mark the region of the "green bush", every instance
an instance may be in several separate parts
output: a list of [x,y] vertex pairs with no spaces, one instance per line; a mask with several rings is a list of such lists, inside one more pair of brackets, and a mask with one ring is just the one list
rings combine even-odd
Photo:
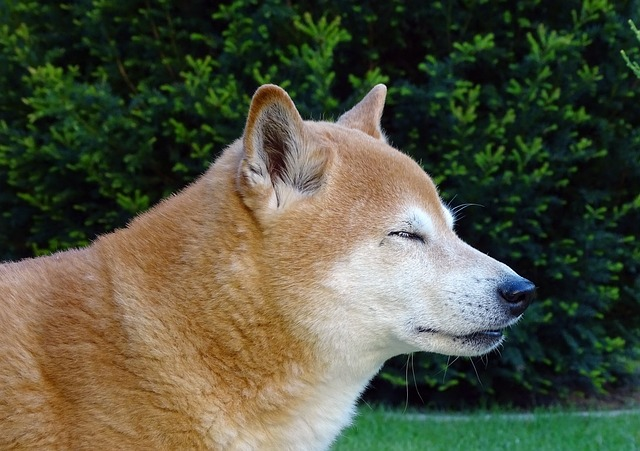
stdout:
[[[628,56],[624,50],[621,50],[621,54],[627,65],[634,73],[636,77],[640,78],[640,63],[631,60]],[[637,29],[633,21],[630,20],[629,23],[631,29],[635,34],[639,42],[640,40],[640,30]]]
[[505,262],[539,285],[539,297],[498,355],[478,361],[417,354],[409,371],[406,356],[390,361],[376,383],[378,400],[402,392],[412,370],[422,396],[436,403],[501,401],[513,403],[539,402],[580,392],[604,392],[638,378],[640,337],[640,126],[639,85],[618,52],[624,48],[632,60],[638,60],[637,41],[626,20],[638,20],[637,1],[467,1],[304,2],[265,1],[191,2],[106,0],[66,3],[7,0],[0,5],[0,259],[14,259],[86,244],[98,234],[124,225],[134,215],[195,178],[224,147],[241,134],[251,93],[263,82],[279,83],[289,91],[305,117],[336,116],[377,82],[385,82],[391,88],[383,123],[393,143],[422,162],[453,207],[476,203],[460,213],[458,233],[471,244]]

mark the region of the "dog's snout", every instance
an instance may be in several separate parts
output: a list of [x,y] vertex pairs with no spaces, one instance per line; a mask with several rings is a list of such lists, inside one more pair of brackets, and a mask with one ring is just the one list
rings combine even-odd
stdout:
[[507,304],[512,315],[517,316],[523,313],[527,308],[535,296],[535,286],[533,283],[526,279],[518,277],[504,282],[497,288],[500,296]]

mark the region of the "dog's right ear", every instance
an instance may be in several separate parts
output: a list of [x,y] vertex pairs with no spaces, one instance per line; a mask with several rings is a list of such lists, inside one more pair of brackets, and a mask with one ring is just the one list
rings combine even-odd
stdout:
[[386,138],[383,132],[380,124],[386,97],[387,89],[384,84],[378,84],[357,104],[350,110],[346,112],[338,119],[337,123],[344,126],[360,130],[373,137],[382,140],[386,142]]
[[327,156],[321,147],[311,145],[309,139],[306,135],[304,123],[292,100],[282,88],[274,85],[264,85],[259,88],[253,96],[243,137],[244,157],[241,164],[239,176],[239,188],[246,205],[253,210],[274,209],[284,208],[295,199],[312,194],[321,186]]

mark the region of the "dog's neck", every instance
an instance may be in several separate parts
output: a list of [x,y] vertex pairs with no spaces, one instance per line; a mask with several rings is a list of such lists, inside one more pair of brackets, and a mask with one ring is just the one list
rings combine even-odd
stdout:
[[[205,178],[136,220],[127,230],[118,233],[128,234],[127,240],[113,241],[121,248],[109,253],[110,239],[105,239],[101,249],[119,260],[113,275],[121,286],[134,282],[149,292],[157,293],[153,305],[135,305],[135,300],[122,298],[114,300],[123,308],[149,312],[142,323],[124,325],[131,337],[155,335],[160,340],[169,340],[164,346],[156,340],[147,351],[153,358],[141,354],[138,358],[147,360],[144,377],[157,387],[166,385],[173,388],[162,395],[167,402],[182,391],[184,399],[199,399],[200,403],[189,406],[190,415],[201,418],[202,432],[211,431],[217,441],[208,444],[213,447],[266,449],[275,444],[290,443],[290,449],[326,449],[353,417],[356,401],[384,360],[379,354],[354,352],[346,341],[320,342],[318,333],[304,324],[293,324],[293,318],[286,315],[278,300],[271,299],[260,284],[261,275],[255,273],[251,240],[244,240],[242,235],[256,233],[249,222],[235,222],[235,242],[216,242],[216,231],[228,218],[220,218],[202,206],[208,195],[224,196],[233,186],[217,187],[215,195],[207,184]],[[166,250],[166,255],[149,252],[144,248],[149,245]],[[161,245],[146,242],[148,235],[166,241]],[[188,236],[184,230],[199,230],[204,236]],[[134,348],[144,353],[146,343],[135,343]],[[226,429],[235,433],[226,437],[219,432]],[[123,317],[138,321],[137,317],[123,312]],[[253,412],[247,413],[246,405],[253,405]],[[237,417],[227,415],[234,411],[240,412]],[[172,330],[159,331],[169,324]],[[163,355],[156,354],[161,347]]]

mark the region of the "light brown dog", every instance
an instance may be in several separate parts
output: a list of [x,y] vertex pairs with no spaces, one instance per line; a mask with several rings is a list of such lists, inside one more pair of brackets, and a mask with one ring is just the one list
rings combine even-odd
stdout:
[[261,86],[252,100],[243,138],[232,144],[202,177],[184,190],[134,220],[127,228],[101,237],[90,247],[0,266],[0,448],[119,449],[326,449],[350,420],[356,399],[387,358],[419,350],[464,356],[479,355],[495,348],[502,342],[502,329],[516,323],[532,297],[534,286],[500,263],[466,245],[453,233],[453,216],[441,202],[433,183],[415,162],[388,145],[379,127],[386,89],[380,84],[335,123],[303,121],[286,92],[274,85]]

